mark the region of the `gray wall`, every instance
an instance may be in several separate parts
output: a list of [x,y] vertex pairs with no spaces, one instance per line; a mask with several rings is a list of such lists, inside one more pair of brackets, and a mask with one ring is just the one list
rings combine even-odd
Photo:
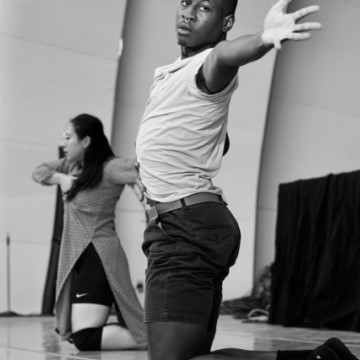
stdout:
[[[274,79],[263,149],[257,210],[256,261],[255,272],[259,272],[263,266],[270,264],[274,259],[274,251],[278,188],[279,184],[296,180],[328,175],[326,174],[358,170],[360,166],[360,73],[359,69],[360,59],[360,50],[358,36],[360,32],[360,3],[355,0],[318,0],[322,12],[316,16],[323,24],[323,29],[314,35],[311,41],[300,44],[287,44],[279,54],[274,74]],[[297,7],[308,5],[309,1],[299,0],[292,4]]]
[[[42,161],[56,158],[62,131],[69,118],[81,112],[92,112],[104,121],[107,135],[112,137],[116,153],[128,156],[134,155],[134,142],[155,67],[173,61],[179,54],[175,36],[174,17],[178,0],[131,0],[128,10],[123,55],[118,69],[118,47],[126,1],[110,0],[105,3],[92,0],[71,1],[67,0],[0,0],[0,179],[0,312],[7,309],[7,269],[6,234],[11,236],[11,309],[20,313],[39,312],[48,262],[55,204],[55,188],[44,188],[32,182],[30,175],[33,168]],[[231,104],[229,131],[232,146],[216,182],[224,188],[230,207],[242,227],[243,239],[240,257],[225,285],[225,296],[229,298],[241,296],[251,288],[254,276],[263,266],[273,261],[277,190],[279,183],[337,172],[357,169],[359,161],[359,72],[357,66],[360,55],[357,36],[359,32],[359,9],[357,0],[319,0],[322,10],[320,16],[325,28],[308,42],[285,45],[277,61],[272,92],[271,84],[276,53],[272,52],[258,62],[245,67],[239,71],[240,85]],[[120,236],[129,258],[134,285],[143,280],[146,260],[140,250],[143,230],[145,226],[143,210],[132,192],[127,190],[117,206],[117,224]],[[236,27],[230,32],[230,37],[259,30],[269,4],[269,0],[241,0],[238,7]],[[292,6],[308,5],[308,1],[297,0]],[[264,128],[267,115],[266,137],[263,145]],[[261,159],[259,191],[257,185]],[[114,103],[116,78],[118,82]]]
[[[36,165],[42,162],[56,159],[63,132],[69,119],[81,112],[89,112],[100,117],[104,122],[106,133],[110,136],[118,56],[118,46],[121,33],[123,16],[126,4],[125,0],[110,0],[103,2],[92,0],[69,0],[0,0],[0,195],[0,313],[8,308],[19,313],[36,313],[40,311],[43,291],[49,257],[54,218],[56,187],[41,187],[32,181],[31,174]],[[10,254],[8,263],[6,240],[7,233],[11,240]],[[10,304],[7,290],[8,278],[10,279]]]

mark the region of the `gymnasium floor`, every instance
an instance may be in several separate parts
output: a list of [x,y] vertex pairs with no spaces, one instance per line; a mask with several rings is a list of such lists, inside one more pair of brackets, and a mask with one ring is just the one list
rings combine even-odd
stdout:
[[[88,359],[97,360],[147,360],[146,352],[142,351],[102,352],[79,352],[70,344],[60,341],[53,329],[54,317],[24,317],[0,317],[0,360],[84,360]],[[328,338],[334,336],[338,337],[344,341],[356,356],[360,357],[360,333],[341,331],[334,331],[298,328],[288,328],[260,323],[244,323],[234,318],[230,315],[222,315],[219,321],[218,332],[214,344],[214,349],[226,347],[238,347],[246,349],[266,350],[289,349],[303,349],[314,348]]]

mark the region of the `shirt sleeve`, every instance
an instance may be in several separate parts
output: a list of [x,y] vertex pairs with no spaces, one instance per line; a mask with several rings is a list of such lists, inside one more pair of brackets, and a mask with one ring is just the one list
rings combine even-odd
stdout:
[[104,171],[107,178],[111,183],[118,185],[133,184],[140,178],[137,167],[137,162],[135,158],[131,159],[119,157],[115,157],[106,164]]
[[53,174],[57,172],[64,173],[68,173],[69,169],[69,165],[65,158],[61,159],[44,163],[36,167],[32,174],[32,179],[36,182],[40,184],[49,186],[50,185],[47,181]]

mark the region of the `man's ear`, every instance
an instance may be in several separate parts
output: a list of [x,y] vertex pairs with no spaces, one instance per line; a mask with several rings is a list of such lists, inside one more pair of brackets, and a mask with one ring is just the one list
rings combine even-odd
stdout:
[[233,14],[229,15],[224,18],[223,32],[227,33],[230,29],[231,30],[234,24],[235,18]]
[[91,142],[91,138],[88,136],[87,136],[82,139],[82,143],[84,148],[88,148],[88,146],[89,146]]

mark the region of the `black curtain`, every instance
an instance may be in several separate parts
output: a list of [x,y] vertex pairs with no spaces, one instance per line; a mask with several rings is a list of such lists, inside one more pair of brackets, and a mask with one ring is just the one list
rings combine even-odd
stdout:
[[271,304],[269,323],[290,326],[300,326],[359,331],[360,327],[360,171],[344,173],[306,180],[302,180],[279,185],[276,233],[276,247],[275,260],[272,267]]
[[[58,185],[57,190],[55,210],[55,216],[51,246],[50,255],[48,266],[48,270],[45,283],[42,302],[42,308],[41,315],[53,315],[55,302],[56,280],[57,270],[61,241],[63,226],[63,203],[61,191]],[[60,146],[59,151],[59,156],[61,159],[64,155],[63,150]]]

